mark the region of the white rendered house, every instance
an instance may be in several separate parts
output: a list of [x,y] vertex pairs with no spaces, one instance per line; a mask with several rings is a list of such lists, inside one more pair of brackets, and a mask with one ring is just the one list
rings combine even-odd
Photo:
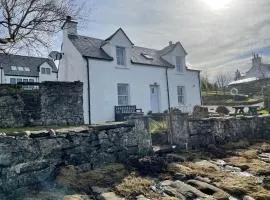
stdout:
[[47,58],[35,57],[18,55],[10,54],[0,54],[0,84],[16,84],[20,82],[34,82],[53,81],[57,81],[57,75],[58,71],[56,65],[51,59]]
[[179,107],[185,111],[191,111],[194,105],[201,105],[200,83],[199,70],[191,70],[186,67],[186,52],[180,42],[173,44],[172,42],[162,50],[158,50],[135,46],[122,29],[118,29],[115,33],[105,40],[78,35],[77,30],[77,23],[68,18],[66,22],[63,26],[63,37],[62,50],[63,56],[59,64],[59,81],[82,81],[84,84],[84,115],[85,123],[101,123],[107,121],[114,121],[114,107],[118,105],[136,105],[137,108],[141,108],[145,114],[149,111],[155,113],[163,112],[170,107]]

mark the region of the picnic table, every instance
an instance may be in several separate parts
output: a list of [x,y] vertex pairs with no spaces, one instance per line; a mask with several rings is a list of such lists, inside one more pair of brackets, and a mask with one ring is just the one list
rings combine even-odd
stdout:
[[258,110],[259,106],[248,106],[248,110],[249,108],[248,113],[248,114],[253,115],[258,115],[257,108]]
[[[236,109],[235,110],[235,116],[238,115],[245,115],[244,108],[246,107],[242,105],[240,106],[233,106],[232,108]],[[248,114],[254,116],[258,115],[257,108],[258,110],[259,106],[247,106],[248,108]]]
[[240,114],[244,115],[245,114],[244,110],[245,106],[233,106],[232,108],[236,109],[235,110],[235,117],[237,114],[242,115]]

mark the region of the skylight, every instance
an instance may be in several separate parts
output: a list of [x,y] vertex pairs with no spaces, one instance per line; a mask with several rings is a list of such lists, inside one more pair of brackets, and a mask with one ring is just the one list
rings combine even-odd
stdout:
[[30,69],[29,67],[28,67],[24,67],[24,71],[28,71],[29,73]]
[[17,66],[18,71],[24,71],[24,68],[19,66],[18,68]]
[[11,66],[11,70],[14,71],[18,70],[17,69],[17,67],[15,66]]
[[150,55],[145,53],[141,53],[141,55],[145,57],[145,58],[149,60],[153,60],[153,57]]

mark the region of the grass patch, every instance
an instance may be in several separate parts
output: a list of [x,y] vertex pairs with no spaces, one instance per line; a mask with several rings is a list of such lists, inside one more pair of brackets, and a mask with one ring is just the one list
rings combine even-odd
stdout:
[[152,183],[151,180],[150,180],[146,178],[138,177],[131,175],[123,179],[122,183],[116,186],[116,193],[126,198],[127,199],[135,199],[135,197],[141,195],[148,196],[148,195],[150,192],[150,187]]
[[168,124],[166,120],[160,121],[151,120],[149,126],[149,132],[152,134],[166,132],[168,131]]
[[57,177],[57,181],[59,184],[72,189],[78,192],[92,192],[90,191],[89,190],[89,186],[96,186],[105,188],[107,187],[111,187],[121,182],[122,180],[128,173],[124,166],[121,164],[110,164],[100,168],[82,173],[78,173],[76,168],[73,166],[69,166],[63,167],[60,171],[59,175]]

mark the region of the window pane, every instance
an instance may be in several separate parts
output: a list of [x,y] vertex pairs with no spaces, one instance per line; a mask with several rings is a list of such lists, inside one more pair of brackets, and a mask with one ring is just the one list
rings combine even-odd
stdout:
[[41,73],[44,74],[45,74],[45,68],[41,68]]
[[182,60],[180,56],[176,56],[176,70],[180,72],[182,71]]
[[17,67],[19,71],[24,71],[24,68],[19,66],[20,67]]
[[184,98],[185,100],[184,93],[184,86],[177,86],[177,93],[178,103],[180,104],[184,104]]
[[17,83],[22,82],[22,79],[17,79]]
[[10,83],[12,84],[16,84],[16,79],[14,78],[10,78]]
[[46,68],[46,74],[50,74],[51,73],[51,69],[50,68]]
[[28,79],[23,79],[23,82],[28,82]]
[[129,85],[127,84],[117,84],[118,101],[118,105],[123,105],[121,106],[128,105],[129,105]]
[[125,65],[125,48],[123,47],[116,47],[116,52],[117,64],[120,65]]
[[29,82],[34,82],[34,79],[29,79]]

